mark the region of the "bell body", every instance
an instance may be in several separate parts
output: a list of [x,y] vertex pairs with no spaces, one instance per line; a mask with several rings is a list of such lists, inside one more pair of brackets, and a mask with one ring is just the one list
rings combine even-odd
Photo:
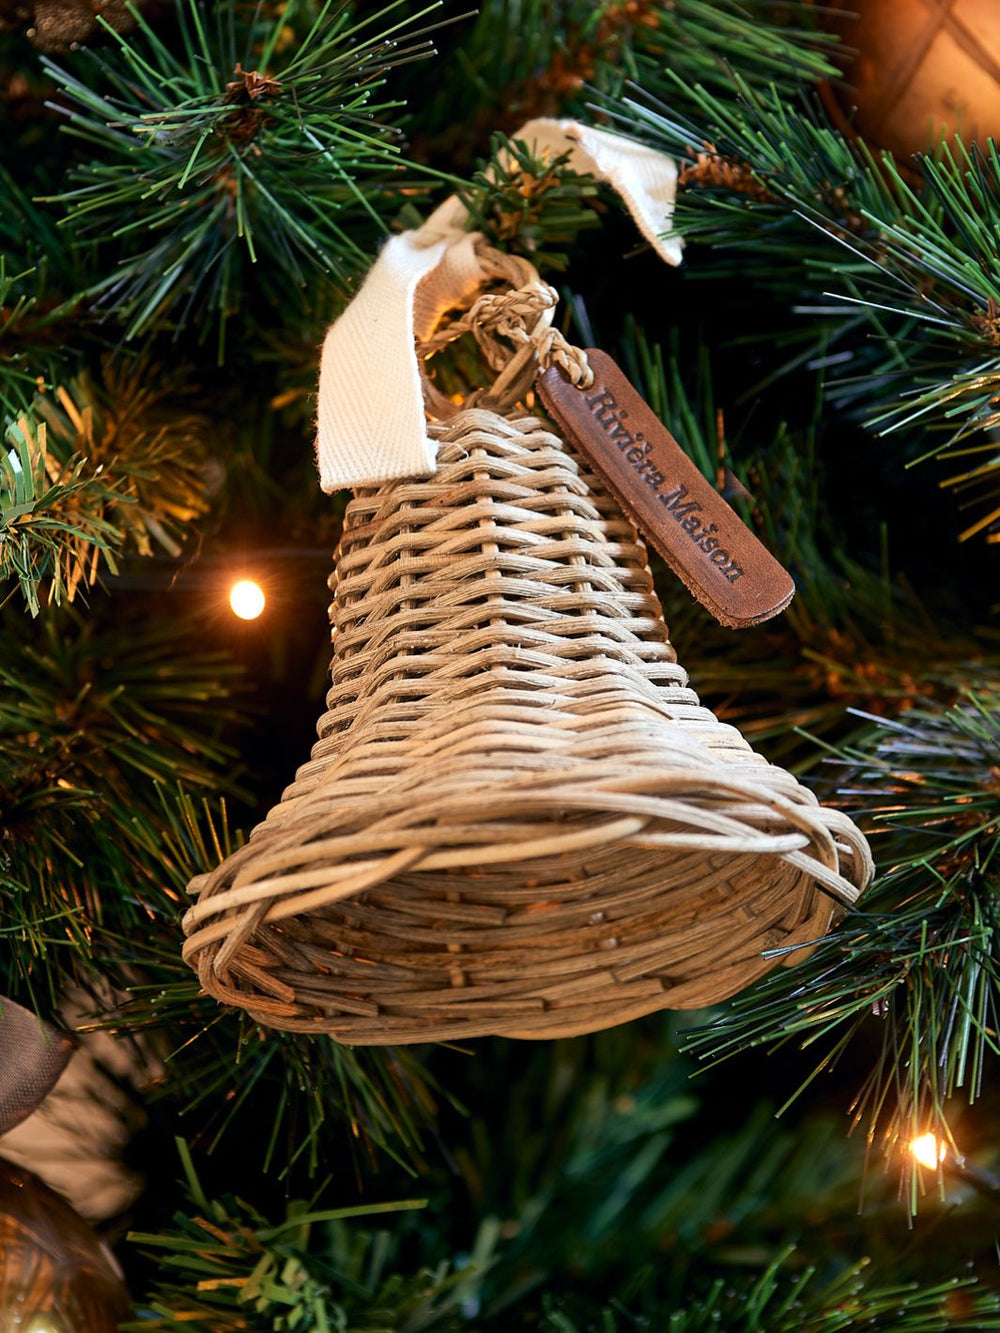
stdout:
[[662,1008],[698,1008],[727,997],[775,965],[761,951],[806,944],[825,931],[839,903],[851,902],[872,874],[867,845],[847,816],[822,807],[792,776],[756,755],[739,733],[701,706],[672,650],[641,542],[597,478],[539,421],[470,408],[437,429],[440,465],[432,479],[394,482],[359,494],[349,505],[334,577],[332,683],[311,758],[247,844],[190,886],[199,898],[185,918],[186,956],[208,991],[276,1028],[327,1033],[347,1043],[384,1044],[498,1035],[545,1038],[595,1031]]

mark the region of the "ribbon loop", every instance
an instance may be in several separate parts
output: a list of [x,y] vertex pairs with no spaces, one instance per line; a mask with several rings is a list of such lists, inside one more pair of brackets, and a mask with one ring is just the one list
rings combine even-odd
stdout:
[[[445,201],[419,229],[389,239],[351,305],[327,332],[322,354],[319,389],[317,451],[321,485],[325,491],[378,484],[397,478],[431,475],[436,467],[436,446],[426,430],[425,393],[431,410],[443,416],[456,410],[421,374],[417,343],[425,355],[439,345],[433,333],[445,312],[468,305],[497,272],[498,260],[511,269],[515,302],[503,307],[506,328],[501,335],[518,345],[513,358],[498,345],[500,380],[475,396],[482,405],[494,405],[525,385],[537,359],[562,365],[586,383],[587,365],[551,326],[552,313],[539,293],[545,288],[528,262],[487,250],[478,234],[464,231],[468,212],[455,196]],[[677,172],[673,160],[641,144],[569,121],[533,120],[513,137],[533,145],[536,153],[568,157],[571,168],[609,182],[621,196],[644,236],[667,263],[680,263],[680,241],[670,231]],[[479,305],[480,327],[492,337],[502,332],[482,322],[499,304]],[[518,303],[524,307],[524,326],[517,324]]]

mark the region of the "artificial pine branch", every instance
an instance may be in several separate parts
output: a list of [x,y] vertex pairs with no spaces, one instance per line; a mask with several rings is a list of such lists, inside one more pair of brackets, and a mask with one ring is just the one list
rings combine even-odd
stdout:
[[230,755],[218,738],[218,728],[231,712],[225,701],[233,670],[219,655],[199,651],[178,622],[100,629],[93,613],[86,619],[64,608],[41,617],[30,634],[10,610],[0,628],[0,676],[5,702],[0,714],[0,867],[5,903],[0,991],[50,1008],[73,983],[100,993],[129,979],[113,941],[150,929],[150,911],[143,893],[157,882],[162,824],[157,783],[179,781],[196,788],[219,783],[219,764]]
[[[829,1257],[823,1237],[838,1234],[842,1250],[870,1243],[900,1223],[891,1189],[879,1198],[868,1237],[856,1223],[858,1152],[829,1117],[804,1118],[792,1129],[774,1127],[774,1104],[741,1100],[734,1130],[703,1130],[716,1094],[707,1078],[692,1082],[690,1064],[677,1053],[676,1018],[664,1015],[619,1031],[556,1044],[525,1059],[516,1043],[504,1043],[490,1052],[489,1091],[467,1133],[468,1143],[452,1144],[469,1194],[483,1223],[472,1251],[490,1256],[474,1288],[485,1329],[532,1326],[546,1295],[556,1308],[595,1311],[614,1290],[624,1304],[647,1284],[662,1315],[703,1292],[715,1276],[765,1267],[767,1256],[791,1237],[802,1237],[796,1267]],[[459,1227],[444,1238],[453,1246],[468,1244]],[[493,1169],[498,1158],[510,1165],[502,1174]],[[939,1274],[929,1269],[920,1276],[933,1282]]]
[[[558,1062],[548,1090],[568,1113],[566,1125],[531,1168],[543,1173],[542,1193],[522,1195],[523,1167],[509,1180],[484,1161],[490,1193],[504,1197],[505,1212],[485,1218],[471,1243],[447,1256],[449,1210],[441,1199],[331,1208],[327,1200],[291,1204],[276,1224],[242,1199],[207,1195],[182,1144],[189,1205],[159,1232],[133,1234],[130,1239],[158,1263],[153,1291],[137,1303],[135,1330],[148,1329],[348,1330],[352,1333],[464,1328],[473,1333],[540,1327],[552,1333],[585,1333],[641,1327],[792,1333],[801,1328],[830,1333],[873,1328],[895,1333],[1000,1327],[1000,1299],[972,1274],[939,1278],[932,1263],[919,1279],[888,1280],[878,1259],[844,1263],[832,1276],[823,1236],[772,1246],[733,1246],[736,1236],[774,1237],[783,1223],[765,1203],[784,1184],[790,1216],[811,1208],[812,1229],[835,1227],[855,1206],[841,1137],[826,1124],[775,1140],[766,1116],[754,1115],[733,1141],[705,1147],[676,1171],[662,1170],[667,1140],[654,1089],[614,1093],[596,1072],[586,1077],[587,1097],[566,1098],[571,1089]],[[618,1277],[612,1302],[596,1299],[580,1268],[592,1246],[600,1246],[601,1268]],[[376,1233],[369,1229],[368,1215],[400,1212]],[[631,1250],[619,1232],[626,1213],[633,1223]],[[439,1256],[431,1267],[425,1258],[432,1245]],[[558,1044],[568,1054],[582,1044]],[[841,1159],[831,1178],[831,1158]]]
[[[542,1311],[572,1313],[586,1330],[614,1292],[613,1309],[648,1318],[650,1327],[669,1327],[668,1316],[684,1310],[691,1316],[717,1282],[746,1292],[770,1266],[772,1256],[794,1241],[780,1284],[818,1268],[827,1282],[836,1274],[854,1274],[853,1289],[840,1317],[881,1314],[888,1330],[891,1310],[905,1323],[908,1308],[919,1310],[932,1328],[948,1328],[947,1319],[1000,1314],[996,1297],[970,1276],[954,1289],[954,1263],[935,1252],[939,1224],[948,1225],[954,1250],[990,1263],[988,1218],[978,1201],[951,1201],[919,1223],[910,1247],[900,1256],[898,1238],[905,1229],[894,1180],[871,1190],[865,1218],[857,1218],[857,1173],[861,1152],[829,1115],[801,1117],[795,1127],[774,1127],[774,1104],[741,1100],[722,1114],[731,1128],[719,1129],[718,1094],[710,1075],[694,1083],[673,1042],[674,1020],[661,1016],[620,1030],[526,1051],[519,1043],[499,1042],[479,1054],[483,1091],[477,1116],[451,1136],[450,1148],[466,1189],[458,1191],[451,1171],[432,1176],[419,1256],[433,1255],[465,1274],[464,1327],[486,1331],[536,1327]],[[796,1310],[834,1318],[837,1306],[824,1302],[821,1282]]]
[[32,613],[38,614],[40,586],[46,584],[50,603],[72,602],[78,591],[95,583],[102,561],[115,573],[117,555],[131,550],[148,557],[156,546],[177,557],[190,525],[208,511],[206,470],[213,427],[206,416],[185,409],[185,392],[177,376],[155,371],[147,362],[111,361],[105,362],[102,384],[96,385],[85,374],[54,391],[39,394],[8,434],[13,443],[6,457],[0,455],[0,578],[16,578]]
[[400,1273],[386,1243],[388,1235],[347,1224],[351,1221],[422,1208],[427,1201],[418,1199],[335,1209],[316,1209],[303,1202],[290,1203],[284,1219],[273,1225],[250,1205],[232,1196],[209,1200],[199,1182],[185,1144],[180,1143],[190,1210],[175,1213],[172,1226],[156,1234],[132,1233],[128,1238],[156,1259],[160,1275],[151,1296],[140,1303],[137,1320],[122,1327],[135,1330],[185,1330],[189,1333],[218,1333],[227,1329],[279,1333],[283,1330],[322,1333],[376,1333],[380,1330],[459,1327],[448,1315],[453,1307],[456,1281],[443,1270]]
[[70,171],[71,187],[53,200],[66,210],[64,224],[73,240],[106,242],[121,256],[113,272],[87,289],[108,315],[125,322],[128,338],[156,328],[215,327],[222,347],[225,322],[259,294],[259,315],[315,282],[334,280],[341,287],[365,269],[395,201],[414,188],[401,161],[399,140],[391,122],[401,104],[380,96],[388,70],[433,53],[421,22],[436,3],[409,17],[397,1],[364,20],[329,0],[318,7],[305,0],[250,6],[234,0],[208,6],[203,0],[176,0],[177,39],[159,35],[134,8],[135,34],[109,33],[109,48],[84,50],[63,65],[44,62],[63,93],[68,130],[93,156]]
[[1000,1300],[972,1277],[957,1278],[923,1287],[917,1283],[876,1285],[863,1262],[826,1281],[816,1266],[795,1267],[795,1247],[786,1248],[758,1275],[719,1276],[705,1291],[680,1306],[661,1298],[620,1298],[605,1308],[595,1321],[590,1308],[568,1301],[569,1312],[556,1301],[548,1301],[541,1333],[627,1333],[651,1326],[675,1333],[852,1333],[947,1333],[954,1329],[983,1330],[1000,1328]]
[[487,0],[478,7],[478,19],[455,56],[455,76],[436,98],[422,100],[420,145],[464,159],[468,152],[481,152],[488,135],[499,129],[512,135],[523,122],[538,116],[582,114],[595,89],[616,97],[627,79],[656,80],[664,66],[675,70],[686,85],[728,86],[733,68],[758,87],[773,82],[787,93],[800,84],[836,73],[825,52],[835,49],[835,39],[815,31],[809,12],[797,3],[770,3],[764,0],[676,0],[668,5],[645,0],[595,4],[588,0]]
[[73,357],[66,345],[76,312],[66,297],[75,289],[76,276],[70,254],[49,213],[35,205],[11,173],[0,164],[0,414],[8,418],[26,410],[39,388],[46,388],[67,371]]
[[123,549],[150,556],[156,548],[177,557],[189,529],[209,511],[206,474],[218,428],[205,413],[191,409],[196,397],[179,375],[151,364],[147,359],[105,358],[100,384],[83,374],[53,394],[41,396],[33,405],[33,416],[45,424],[49,452],[82,454],[95,472],[116,479],[125,500],[114,516],[123,534]]
[[580,174],[569,167],[570,152],[555,158],[537,155],[533,145],[498,133],[491,137],[489,160],[481,163],[468,184],[456,191],[469,213],[468,229],[482,232],[494,247],[528,256],[541,271],[561,272],[568,262],[567,252],[571,250],[580,232],[600,225],[600,217],[592,205],[598,192],[593,177]]
[[121,543],[122,533],[108,516],[127,500],[118,479],[101,477],[83,456],[73,455],[61,462],[50,453],[44,424],[35,430],[23,416],[9,434],[14,442],[6,454],[0,452],[0,579],[16,581],[33,616],[40,611],[39,589],[44,579],[48,581],[48,600],[53,603],[72,602],[81,586],[86,588],[94,583],[102,557],[112,572],[117,569],[115,554]]
[[692,667],[692,683],[715,711],[765,748],[772,759],[801,771],[822,757],[815,741],[845,745],[869,728],[855,713],[897,712],[934,699],[950,705],[996,656],[972,635],[934,621],[911,588],[849,553],[827,500],[819,439],[822,382],[817,382],[812,419],[795,428],[781,419],[773,426],[728,429],[726,414],[717,400],[706,350],[701,346],[692,358],[676,336],[667,347],[653,342],[631,321],[624,332],[623,359],[636,386],[695,462],[788,567],[796,582],[796,598],[779,619],[734,637],[685,596],[679,596],[675,577],[654,558],[654,569],[675,643],[697,642],[702,652]]
[[856,1035],[868,1030],[879,1037],[878,1052],[853,1108],[855,1121],[865,1123],[869,1137],[903,1145],[929,1131],[943,1141],[952,1140],[948,1102],[959,1093],[971,1103],[980,1096],[986,1066],[1000,1051],[997,1036],[1000,987],[997,906],[1000,896],[1000,683],[983,680],[978,691],[950,709],[915,708],[895,721],[879,720],[864,742],[844,755],[852,770],[841,795],[868,818],[882,875],[841,924],[794,970],[772,972],[764,981],[733,1000],[724,1016],[695,1034],[690,1045],[704,1058],[718,1059],[748,1046],[780,1044],[793,1039],[817,1053],[816,1073],[836,1062]]
[[[936,155],[917,157],[918,178],[858,138],[847,139],[827,124],[815,97],[790,102],[776,89],[758,89],[734,75],[735,99],[716,89],[683,87],[682,101],[693,97],[696,110],[687,118],[635,96],[623,98],[622,126],[636,127],[685,160],[676,220],[682,234],[721,250],[753,251],[755,281],[770,285],[812,321],[801,329],[799,354],[821,358],[851,347],[845,370],[843,355],[831,399],[861,414],[877,434],[903,433],[912,452],[931,457],[998,425],[1000,269],[995,241],[1000,221],[1000,163],[995,146],[942,142]],[[1000,531],[1000,459],[992,442],[975,445],[976,465],[942,484],[963,486],[977,516],[962,535]],[[668,70],[661,86],[682,93],[680,81]]]

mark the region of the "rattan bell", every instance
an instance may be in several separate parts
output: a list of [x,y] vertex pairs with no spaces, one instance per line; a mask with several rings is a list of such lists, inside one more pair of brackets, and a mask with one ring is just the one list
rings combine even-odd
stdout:
[[[245,846],[190,886],[199,899],[187,914],[185,955],[208,992],[274,1028],[327,1034],[347,1044],[392,1044],[497,1035],[548,1039],[599,1030],[657,1010],[703,1007],[726,998],[777,964],[763,952],[809,945],[866,885],[873,869],[865,840],[845,814],[822,806],[793,776],[756,755],[738,731],[701,706],[674,654],[637,533],[586,463],[536,417],[476,405],[430,427],[438,443],[438,470],[431,479],[397,481],[359,492],[349,505],[334,574],[332,684],[311,758]],[[518,376],[531,358],[520,358],[500,375],[508,398],[524,395]],[[508,317],[482,339],[496,365],[496,329],[512,332]]]

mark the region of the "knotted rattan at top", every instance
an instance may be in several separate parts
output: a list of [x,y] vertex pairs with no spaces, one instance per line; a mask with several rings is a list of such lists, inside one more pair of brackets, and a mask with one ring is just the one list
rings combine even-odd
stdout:
[[269,1025],[359,1044],[386,1044],[498,1035],[550,1039],[595,1031],[659,1009],[703,1007],[726,998],[793,953],[763,956],[813,942],[869,881],[872,863],[864,839],[846,815],[821,805],[794,777],[755,754],[738,731],[701,706],[674,654],[638,535],[586,464],[539,419],[478,404],[430,427],[439,444],[439,469],[430,479],[397,481],[359,493],[348,506],[334,577],[332,683],[311,757],[248,843],[190,886],[199,898],[185,918],[185,954],[207,991]]

